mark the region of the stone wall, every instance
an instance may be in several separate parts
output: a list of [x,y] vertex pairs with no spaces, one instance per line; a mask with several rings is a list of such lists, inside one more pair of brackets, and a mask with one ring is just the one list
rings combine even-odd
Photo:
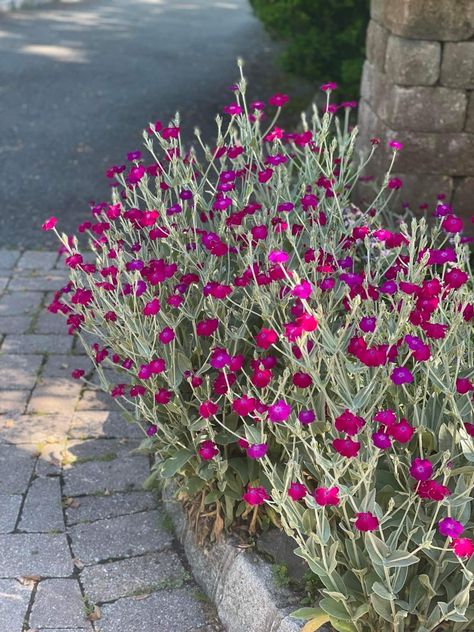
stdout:
[[438,193],[444,193],[457,212],[467,218],[474,213],[474,0],[371,0],[371,18],[367,35],[366,60],[363,73],[359,119],[361,145],[366,145],[371,137],[377,136],[383,139],[371,172],[382,176],[389,159],[385,141],[395,139],[405,143],[396,163],[395,173],[404,180],[402,199],[411,203],[414,208],[425,202],[432,203]]

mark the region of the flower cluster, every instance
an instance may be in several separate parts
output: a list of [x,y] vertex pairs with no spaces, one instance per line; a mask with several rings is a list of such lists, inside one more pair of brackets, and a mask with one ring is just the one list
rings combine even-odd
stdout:
[[[275,126],[278,114],[289,98],[278,93],[265,102],[246,103],[243,77],[218,122],[217,146],[208,148],[197,134],[200,152],[183,149],[178,119],[166,126],[157,121],[144,131],[150,160],[137,151],[127,154],[127,163],[108,169],[114,200],[92,206],[92,219],[81,224],[78,232],[88,234],[93,262],[81,252],[76,237],[61,238],[71,281],[56,293],[48,309],[65,315],[70,333],[79,335],[105,387],[124,409],[132,408],[144,431],[143,446],[160,456],[155,473],[164,477],[179,476],[182,495],[215,518],[214,536],[220,527],[248,517],[251,530],[274,514],[297,543],[298,551],[321,581],[324,610],[335,620],[352,620],[353,630],[399,629],[402,620],[432,631],[445,621],[470,622],[469,593],[474,577],[468,563],[474,549],[469,504],[474,485],[473,356],[472,325],[474,310],[468,246],[454,211],[436,207],[434,228],[428,229],[425,221],[387,214],[398,185],[390,176],[367,209],[356,209],[349,200],[360,176],[353,155],[356,131],[349,132],[348,112],[333,137],[334,116],[330,107],[331,84],[322,87],[329,101],[321,114],[316,107],[310,122],[303,116],[301,130],[293,134]],[[104,367],[121,373],[120,384],[108,385]],[[428,598],[422,576],[432,582]],[[399,142],[391,145],[395,155],[404,148]],[[53,217],[42,228],[56,230]]]

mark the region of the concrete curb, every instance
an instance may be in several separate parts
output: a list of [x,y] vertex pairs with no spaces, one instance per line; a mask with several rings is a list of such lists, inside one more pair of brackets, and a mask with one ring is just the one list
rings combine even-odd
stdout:
[[173,486],[169,485],[163,491],[163,500],[165,508],[173,523],[176,535],[183,547],[194,577],[206,594],[214,603],[223,624],[228,632],[300,632],[304,624],[290,617],[289,613],[297,608],[297,604],[290,606],[291,594],[288,590],[276,587],[273,580],[271,565],[255,554],[235,546],[228,540],[204,549],[196,545],[184,511],[180,503],[175,500]]

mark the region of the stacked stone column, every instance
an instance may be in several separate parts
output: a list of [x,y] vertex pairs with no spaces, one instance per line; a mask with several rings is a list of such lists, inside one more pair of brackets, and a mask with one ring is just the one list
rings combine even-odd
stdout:
[[405,143],[396,163],[395,172],[404,182],[402,201],[408,201],[414,209],[424,203],[433,203],[439,193],[445,194],[447,202],[452,204],[456,212],[467,218],[474,213],[474,0],[371,0],[371,20],[368,28],[366,60],[362,80],[359,122],[361,144],[367,145],[370,137],[379,136],[383,142],[370,172],[382,177],[389,160],[386,141],[395,139]]

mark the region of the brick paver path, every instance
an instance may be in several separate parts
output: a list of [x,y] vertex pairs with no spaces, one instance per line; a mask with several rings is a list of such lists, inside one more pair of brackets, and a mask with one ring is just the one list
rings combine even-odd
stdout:
[[53,290],[65,285],[65,272],[57,266],[57,254],[46,252],[0,251],[0,632],[209,632],[222,629],[192,579],[156,497],[141,488],[150,468],[147,456],[130,453],[140,440],[140,430],[122,420],[110,399],[70,378],[72,368],[91,366],[71,337],[64,334],[63,320],[43,310]]

